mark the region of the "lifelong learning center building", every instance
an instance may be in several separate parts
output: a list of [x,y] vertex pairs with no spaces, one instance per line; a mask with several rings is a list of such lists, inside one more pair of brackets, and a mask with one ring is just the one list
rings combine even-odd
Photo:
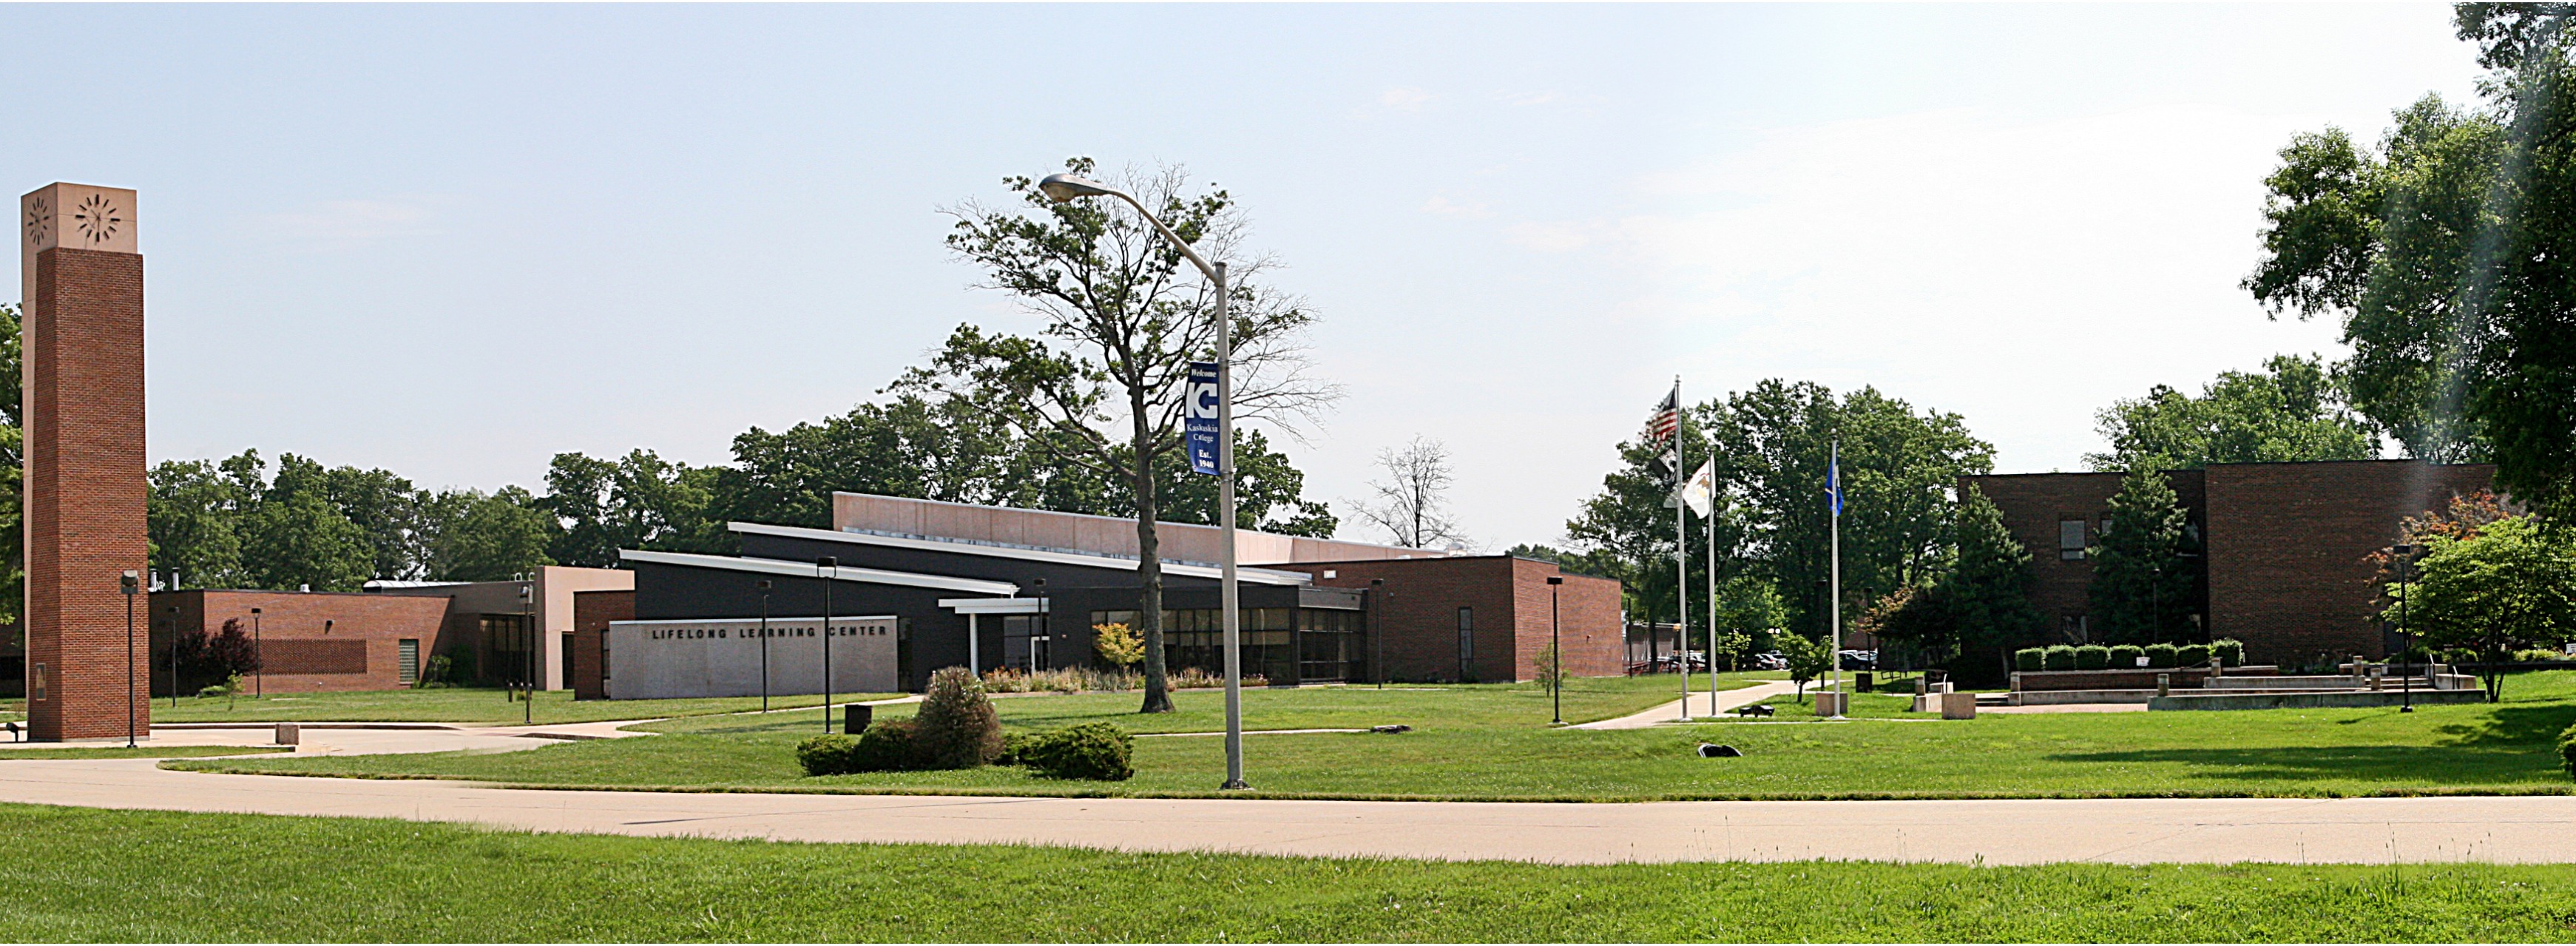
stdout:
[[[578,620],[572,645],[577,693],[610,698],[741,695],[817,692],[828,646],[835,693],[919,689],[938,668],[1041,670],[1106,666],[1094,649],[1095,627],[1137,624],[1140,598],[1135,522],[1107,517],[843,493],[835,495],[831,530],[732,522],[740,556],[625,550],[620,555],[635,575],[631,614],[606,621]],[[1562,639],[1567,670],[1576,675],[1615,675],[1625,670],[1618,581],[1561,572],[1555,564],[1501,555],[1466,555],[1237,530],[1243,671],[1276,685],[1388,680],[1497,682],[1530,679],[1552,636]],[[1163,621],[1167,666],[1222,672],[1219,559],[1223,532],[1215,527],[1162,523],[1157,526],[1164,581]],[[828,608],[832,634],[818,634]]]

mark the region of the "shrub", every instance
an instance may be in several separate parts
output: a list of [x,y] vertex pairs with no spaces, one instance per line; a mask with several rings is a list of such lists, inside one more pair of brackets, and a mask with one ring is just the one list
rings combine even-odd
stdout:
[[847,774],[856,770],[852,768],[854,751],[859,743],[858,739],[842,734],[826,734],[807,738],[796,745],[795,753],[799,764],[808,777]]
[[2136,645],[2118,645],[2110,648],[2110,666],[2114,669],[2135,669],[2138,665],[2138,658],[2143,657],[2143,649]]
[[1020,733],[1005,733],[1003,740],[1003,750],[993,761],[995,765],[1014,766],[1027,764],[1022,756],[1033,737]]
[[2016,670],[2023,671],[2039,671],[2044,669],[2044,650],[2040,648],[2025,648],[2014,651],[2014,665]]
[[859,736],[849,758],[848,772],[897,771],[927,767],[917,742],[915,720],[890,720],[873,723]]
[[2159,643],[2146,645],[2142,649],[2143,653],[2148,659],[2150,668],[2172,668],[2176,666],[2177,658],[2177,651],[2174,645]]
[[1141,635],[1126,623],[1114,622],[1094,625],[1094,650],[1101,660],[1115,667],[1126,667],[1140,663],[1146,655]]
[[2221,639],[2212,642],[2210,646],[2212,653],[2221,658],[2223,665],[2231,667],[2243,665],[2243,646],[2240,641],[2233,639]]
[[2075,670],[2075,648],[2070,645],[2054,645],[2045,649],[2043,655],[2044,669],[2051,671]]
[[2576,777],[2576,726],[2572,726],[2560,734],[2557,744],[2557,748],[2562,761],[2562,766],[2570,773],[2571,777]]
[[1040,734],[1027,740],[1018,753],[1019,760],[1042,776],[1051,778],[1118,781],[1131,778],[1132,737],[1122,729],[1108,723],[1088,723]]
[[2559,661],[2567,659],[2566,655],[2558,651],[2543,649],[2530,649],[2513,652],[2512,659],[2517,662]]
[[2178,666],[2187,667],[2197,667],[2206,666],[2213,650],[2208,645],[2196,644],[2187,644],[2176,647],[2176,661]]
[[976,677],[963,667],[947,667],[932,673],[923,702],[914,720],[915,748],[930,768],[947,769],[980,767],[1001,753],[1003,747],[999,722],[993,706]]
[[2086,645],[2075,648],[2075,668],[2081,670],[2105,670],[2110,664],[2110,647],[2099,645]]

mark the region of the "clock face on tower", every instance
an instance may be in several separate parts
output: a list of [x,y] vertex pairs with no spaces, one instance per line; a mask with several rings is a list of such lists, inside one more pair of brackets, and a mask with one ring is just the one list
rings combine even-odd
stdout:
[[74,222],[85,242],[93,247],[105,243],[114,237],[123,222],[122,214],[104,194],[93,193],[78,205],[73,214]]
[[40,197],[29,202],[25,217],[24,230],[29,246],[44,246],[51,240],[54,221],[52,209],[47,201]]

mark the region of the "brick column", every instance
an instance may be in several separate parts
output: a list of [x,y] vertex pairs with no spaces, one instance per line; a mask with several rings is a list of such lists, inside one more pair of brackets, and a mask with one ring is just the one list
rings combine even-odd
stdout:
[[135,235],[135,191],[56,182],[22,197],[22,228],[25,605],[30,730],[36,740],[122,737],[131,722],[138,738],[149,732],[149,600],[135,594],[129,662],[128,596],[120,591],[120,575],[146,569],[142,260]]

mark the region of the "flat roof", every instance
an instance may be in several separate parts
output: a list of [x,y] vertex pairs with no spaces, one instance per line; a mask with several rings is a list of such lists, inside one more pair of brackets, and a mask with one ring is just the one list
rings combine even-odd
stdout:
[[[727,528],[734,532],[925,551],[958,553],[1086,567],[1133,571],[1137,559],[1114,556],[986,544],[968,541],[909,538],[862,532],[853,532],[739,522],[731,522]],[[1311,585],[1313,578],[1307,573],[1237,566],[1239,580],[1246,583],[1287,586]],[[1212,579],[1222,578],[1220,568],[1164,561],[1162,568],[1165,573]]]
[[[705,568],[803,578],[819,578],[820,567],[809,563],[757,558],[620,549],[620,560],[646,563]],[[883,570],[849,566],[836,566],[830,576],[835,580],[859,583],[898,585],[1004,597],[1016,595],[1020,587],[1013,583]]]

